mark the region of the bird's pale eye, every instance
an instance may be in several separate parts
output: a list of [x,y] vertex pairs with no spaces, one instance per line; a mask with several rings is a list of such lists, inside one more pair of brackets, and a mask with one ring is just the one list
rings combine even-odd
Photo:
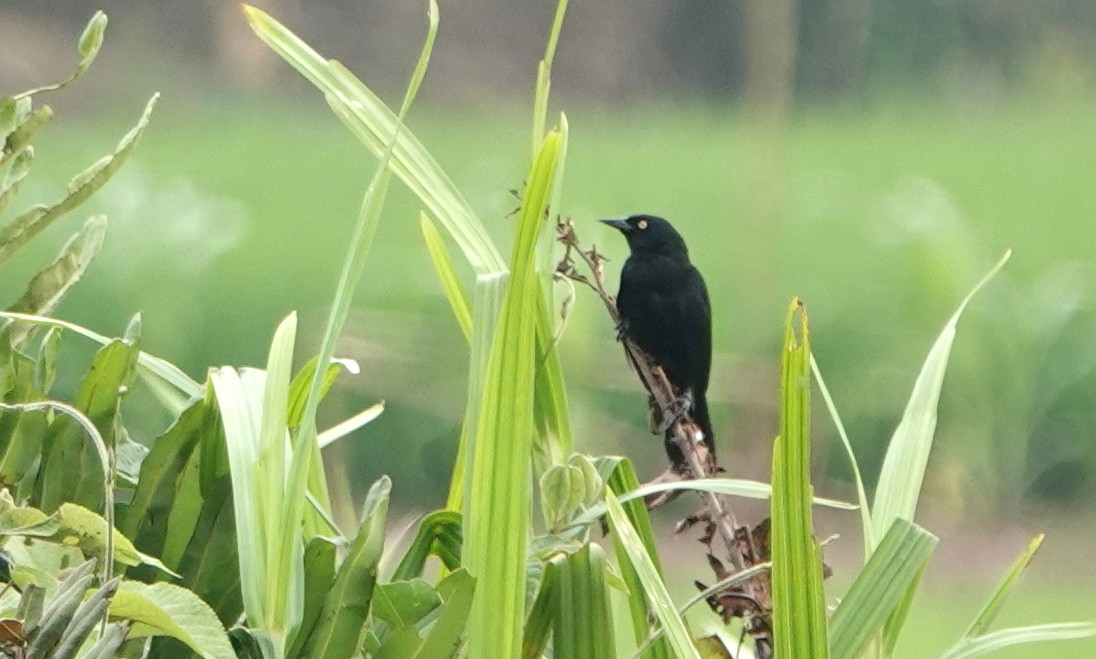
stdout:
[[647,220],[639,220],[637,223],[637,227],[641,230],[643,230],[647,228],[648,224]]

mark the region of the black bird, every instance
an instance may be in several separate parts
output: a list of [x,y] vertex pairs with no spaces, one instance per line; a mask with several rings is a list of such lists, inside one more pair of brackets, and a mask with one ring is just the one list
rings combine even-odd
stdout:
[[[632,252],[622,267],[617,306],[621,319],[620,331],[660,365],[681,400],[691,403],[691,417],[704,433],[704,442],[714,459],[714,440],[706,398],[711,366],[711,307],[706,285],[700,273],[690,262],[686,245],[679,233],[664,218],[648,215],[636,215],[623,219],[609,219],[600,221],[622,231]],[[671,441],[667,441],[667,450],[674,465],[681,465],[685,461]]]

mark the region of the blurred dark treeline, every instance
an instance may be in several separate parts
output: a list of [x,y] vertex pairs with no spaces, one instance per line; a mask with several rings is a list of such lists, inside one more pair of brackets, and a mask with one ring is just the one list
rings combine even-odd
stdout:
[[[774,85],[801,99],[860,99],[907,89],[921,94],[996,97],[1018,87],[1024,91],[1092,85],[1096,51],[1096,1],[1078,0],[678,0],[669,3],[634,0],[626,2],[571,2],[554,74],[561,89],[593,103],[664,96],[670,88],[688,96],[737,99],[766,94]],[[231,84],[266,86],[290,76],[244,29],[238,3],[221,0],[128,2],[124,0],[6,0],[0,4],[0,41],[17,43],[24,56],[0,63],[0,80],[19,76],[21,61],[34,62],[68,53],[54,44],[67,42],[94,10],[105,9],[129,46],[131,52],[156,51],[204,73],[215,71]],[[470,101],[482,95],[523,100],[556,4],[549,0],[441,0],[442,36],[439,46],[450,54],[436,59],[432,92],[452,101]],[[415,52],[420,42],[425,1],[259,0],[255,3],[354,69],[366,71],[378,86],[401,87],[410,62],[394,53]],[[139,75],[140,63],[133,59],[134,75]]]

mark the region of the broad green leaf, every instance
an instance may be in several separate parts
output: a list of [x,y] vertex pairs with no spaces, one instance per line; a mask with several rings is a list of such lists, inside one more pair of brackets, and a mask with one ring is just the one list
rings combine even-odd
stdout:
[[60,329],[56,327],[50,327],[41,341],[39,351],[39,356],[35,366],[34,379],[35,385],[41,392],[49,393],[55,380],[60,351]]
[[466,501],[465,565],[477,580],[477,591],[469,621],[469,653],[473,656],[512,657],[520,652],[525,600],[525,549],[530,521],[529,500],[531,495],[528,471],[534,430],[533,407],[536,307],[540,292],[534,264],[535,248],[557,171],[557,158],[567,133],[553,132],[547,136],[529,173],[512,255],[511,277],[499,316],[488,363],[471,458],[470,498]]
[[948,321],[932,347],[916,381],[904,414],[891,439],[881,470],[872,513],[873,538],[880,539],[897,518],[914,519],[918,500],[933,440],[937,418],[937,406],[959,318],[975,294],[1004,266],[1012,253],[1008,251],[968,294]]
[[324,601],[322,612],[314,630],[305,643],[301,657],[323,658],[351,656],[358,646],[363,626],[369,613],[377,574],[377,567],[382,553],[391,486],[391,481],[385,476],[374,483],[366,499],[362,523]]
[[332,103],[332,108],[354,134],[376,155],[382,155],[390,142],[394,144],[391,155],[391,169],[421,200],[452,236],[479,275],[505,272],[505,263],[479,220],[448,177],[414,135],[404,127],[395,128],[402,121],[373,92],[337,61],[325,59],[271,17],[257,8],[245,6],[245,12],[252,28],[265,43],[319,89]]
[[460,569],[451,573],[439,582],[436,589],[442,600],[437,617],[417,653],[408,659],[447,659],[456,655],[473,599],[476,582],[466,570]]
[[428,514],[420,521],[418,530],[415,536],[392,576],[392,581],[405,580],[422,575],[425,563],[429,556],[437,556],[447,569],[455,570],[461,563],[462,530],[460,513],[447,510],[439,510]]
[[[55,511],[63,502],[70,501],[93,509],[100,508],[103,495],[104,476],[101,459],[78,420],[68,414],[54,418],[45,437],[41,463],[33,501],[46,512]],[[97,352],[93,358],[87,374],[80,383],[73,406],[87,417],[95,426],[107,445],[113,446],[115,423],[120,398],[134,378],[138,351],[136,346],[121,340],[115,340]]]
[[[790,306],[786,321],[782,360],[780,433],[774,444],[772,463],[771,546],[773,568],[771,572],[774,647],[776,656],[802,659],[827,657],[825,604],[823,586],[821,550],[813,535],[812,514],[812,488],[810,478],[810,339],[806,313],[799,300],[795,299]],[[799,316],[799,340],[797,340],[794,319]]]
[[920,527],[906,520],[898,519],[892,526],[842,599],[831,620],[829,641],[830,655],[833,659],[853,659],[860,657],[871,641],[881,630],[884,624],[917,579],[936,546],[937,538]]
[[[81,278],[93,259],[100,251],[106,232],[106,217],[101,215],[90,218],[81,229],[68,240],[55,260],[32,278],[24,294],[10,307],[9,311],[39,315],[50,315],[66,292]],[[29,332],[29,326],[21,324],[12,332],[12,339],[15,345],[21,345]]]
[[557,554],[549,559],[544,565],[536,595],[525,622],[523,633],[521,659],[539,659],[543,656],[555,618],[555,613],[558,608],[559,588],[558,570],[560,565],[567,557],[563,554]]
[[1081,639],[1096,636],[1096,623],[1088,622],[1066,622],[1005,629],[971,638],[965,638],[941,655],[939,659],[965,659],[985,654],[1009,647],[1029,643],[1044,643],[1048,642]]
[[540,480],[540,496],[545,524],[550,531],[558,530],[566,520],[570,513],[582,503],[585,497],[585,479],[581,469],[565,464],[558,464],[545,471]]
[[305,582],[303,616],[301,625],[287,656],[298,657],[306,641],[311,634],[321,614],[324,601],[333,583],[336,572],[336,553],[339,546],[329,538],[315,537],[308,542],[304,554],[304,568]]
[[1018,558],[972,623],[964,635],[965,638],[972,638],[986,633],[1024,572],[1043,542],[1045,535],[1041,533],[1031,541],[1026,549]]
[[109,613],[112,618],[131,621],[134,625],[130,633],[131,637],[166,635],[179,640],[205,659],[236,659],[224,628],[210,607],[193,593],[185,588],[165,583],[148,585],[135,582],[123,582],[110,604]]
[[376,586],[373,595],[372,615],[375,619],[383,621],[396,630],[413,628],[426,616],[437,608],[443,602],[433,585],[422,579],[417,578],[405,581],[394,581]]
[[156,93],[150,99],[139,121],[119,142],[113,154],[105,157],[71,180],[67,194],[62,200],[51,206],[37,206],[17,217],[0,229],[0,264],[6,262],[19,248],[61,216],[79,205],[105,184],[122,165],[135,148],[147,126],[152,111],[159,97]]
[[452,259],[442,237],[425,212],[420,212],[420,225],[428,251],[458,325],[466,339],[470,344],[472,339],[472,314],[468,299],[457,275]]
[[[240,572],[230,480],[226,477],[206,491],[198,519],[176,570],[183,576],[182,584],[199,596],[214,610],[221,622],[227,626],[233,624],[243,613]],[[169,526],[169,548],[175,530]]]
[[[39,413],[27,413],[16,411],[0,411],[0,485],[11,487],[21,483],[41,454],[43,438],[46,434],[49,423],[47,415]],[[22,403],[41,400],[46,395],[36,385],[33,375],[37,368],[36,364],[24,354],[11,348],[9,330],[4,330],[0,336],[0,364],[8,375],[10,388],[3,397],[5,403]]]
[[44,92],[60,89],[70,84],[83,75],[97,56],[103,42],[104,35],[108,20],[106,14],[100,10],[95,13],[84,29],[77,43],[78,49],[81,59],[75,71],[70,78],[62,82],[33,89],[19,94],[16,98],[27,97]]
[[[183,492],[184,471],[191,462],[204,427],[210,422],[208,408],[204,401],[198,400],[185,410],[172,426],[153,441],[151,450],[143,463],[138,484],[131,501],[123,510],[119,523],[119,529],[146,553],[163,556],[169,525],[169,516],[178,508],[201,509],[201,493],[190,490]],[[182,543],[183,547],[190,541],[190,533],[183,533]],[[164,559],[168,565],[175,565],[170,559]]]
[[557,566],[558,592],[555,615],[553,648],[556,655],[566,657],[612,657],[616,655],[613,633],[613,627],[606,582],[607,565],[604,551],[597,543],[588,543],[583,549],[570,555]]
[[627,560],[635,571],[646,595],[649,607],[665,631],[665,639],[679,659],[699,658],[700,656],[682,619],[675,608],[658,569],[651,559],[642,540],[632,525],[620,503],[611,491],[607,491],[605,496],[610,520],[615,540],[622,548]]
[[[102,557],[107,551],[106,521],[102,516],[79,505],[64,502],[59,508],[56,514],[58,529],[48,540],[65,545],[78,547],[87,555]],[[115,561],[124,565],[133,566],[143,564],[156,567],[169,574],[174,574],[157,559],[139,552],[129,540],[115,528],[112,538]]]
[[17,193],[30,170],[34,155],[34,148],[28,145],[19,150],[15,155],[9,168],[0,181],[0,213],[2,213]]

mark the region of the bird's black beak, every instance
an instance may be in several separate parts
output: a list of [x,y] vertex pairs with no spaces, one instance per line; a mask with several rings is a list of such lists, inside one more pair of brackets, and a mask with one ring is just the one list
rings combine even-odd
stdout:
[[602,219],[601,222],[617,229],[624,233],[629,233],[633,227],[628,223],[626,219]]

